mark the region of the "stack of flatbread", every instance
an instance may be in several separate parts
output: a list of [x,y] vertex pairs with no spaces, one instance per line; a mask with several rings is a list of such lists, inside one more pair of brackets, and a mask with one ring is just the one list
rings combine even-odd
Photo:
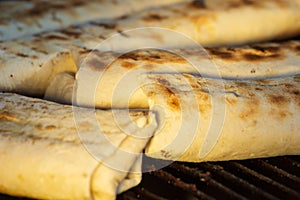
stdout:
[[0,158],[5,164],[0,166],[0,193],[42,199],[114,199],[116,195],[138,184],[141,179],[142,154],[155,158],[178,161],[198,162],[256,158],[283,155],[300,155],[300,41],[291,38],[300,34],[300,0],[275,0],[257,1],[231,0],[227,1],[211,0],[204,5],[199,1],[170,0],[166,1],[93,1],[70,0],[63,2],[56,1],[1,2],[0,49]]

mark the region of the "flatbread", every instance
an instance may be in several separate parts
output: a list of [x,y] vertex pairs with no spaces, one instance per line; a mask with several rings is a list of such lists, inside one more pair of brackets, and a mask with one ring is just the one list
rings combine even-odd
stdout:
[[8,93],[0,93],[0,157],[2,164],[0,168],[0,192],[16,196],[23,196],[40,199],[114,199],[117,194],[138,184],[141,179],[141,153],[156,128],[154,115],[146,111],[134,111],[118,110],[110,111],[87,109],[62,105],[46,101]]
[[64,104],[72,104],[73,93],[74,89],[74,80],[75,74],[71,73],[64,72],[55,76],[48,87],[44,96],[44,99],[52,101],[57,102]]
[[[129,13],[134,10],[142,10],[148,7],[170,4],[178,2],[180,0],[156,1],[140,1],[132,6],[128,6],[128,1],[119,1],[115,2],[109,1],[101,1],[102,4],[96,1],[92,1],[88,3],[81,1],[76,3],[82,3],[80,6],[72,1],[62,2],[52,2],[52,1],[40,3],[34,1],[28,2],[23,2],[15,8],[1,14],[5,16],[1,20],[5,21],[4,25],[0,27],[0,33],[3,27],[3,40],[7,37],[18,37],[18,31],[11,31],[19,26],[22,28],[27,27],[24,31],[30,31],[27,34],[38,31],[45,31],[46,26],[49,29],[63,27],[63,29],[25,37],[10,41],[0,41],[0,71],[1,75],[0,84],[0,91],[12,92],[32,96],[43,96],[50,82],[55,75],[62,72],[68,72],[75,73],[77,69],[74,56],[72,51],[82,51],[88,46],[93,49],[97,43],[104,40],[97,37],[99,33],[107,34],[107,27],[111,34],[118,30],[112,30],[105,25],[101,27],[100,23],[104,23],[103,20],[109,21],[108,16],[114,17]],[[92,25],[90,23],[77,27],[64,27],[70,23],[77,21],[78,23],[96,17],[96,14],[99,18],[99,23]],[[40,12],[38,16],[26,16],[31,9],[35,10],[42,6],[50,8],[45,12]],[[15,5],[15,2],[6,2],[2,9],[7,9]],[[62,17],[63,20],[58,22],[52,19],[53,15],[57,17]],[[91,26],[97,27],[94,33],[88,30]],[[74,5],[69,8],[69,4]],[[114,12],[110,10],[114,7]],[[78,15],[77,18],[72,15]],[[36,25],[38,29],[35,30]]]
[[284,155],[300,155],[300,149],[300,94],[300,75],[260,80],[222,80],[199,77],[187,74],[183,75],[175,74],[145,74],[140,77],[143,84],[143,89],[149,99],[150,110],[156,111],[159,122],[159,128],[146,149],[146,155],[161,159],[187,161],[191,162],[214,161],[241,159],[246,159]]
[[[159,48],[180,48],[189,46],[193,43],[207,46],[230,45],[290,37],[300,33],[300,15],[298,11],[300,7],[300,0],[279,1],[275,0],[261,1],[241,1],[233,0],[227,1],[214,0],[207,2],[206,9],[191,1],[165,6],[146,9],[126,17],[106,20],[99,19],[76,26],[34,35],[0,43],[0,70],[1,74],[0,85],[0,91],[14,92],[34,96],[42,96],[50,83],[52,76],[58,74],[49,72],[54,68],[60,68],[59,72],[72,72],[76,71],[75,63],[79,66],[77,62],[79,55],[83,52],[90,51],[95,48],[101,51],[125,51],[134,48],[152,47]],[[114,40],[112,36],[119,32],[122,39]],[[35,75],[49,73],[49,78],[44,76],[40,78]],[[105,41],[105,45],[96,46]],[[40,72],[45,68],[46,73]],[[16,76],[13,80],[10,75]],[[59,58],[62,54],[65,58]],[[70,60],[72,56],[75,61]],[[128,31],[138,29],[138,31]],[[58,64],[65,61],[66,63]],[[269,23],[275,21],[277,23]]]
[[160,6],[179,2],[183,0],[167,0],[163,1],[155,0],[150,1],[142,0],[134,2],[131,0],[117,0],[113,1],[107,0],[91,0],[87,1],[81,0],[53,1],[48,0],[44,1],[39,1],[32,0],[28,1],[4,1],[0,2],[0,41],[10,40],[13,39],[28,35],[36,34],[41,32],[48,31],[60,28],[66,28],[71,25],[76,25],[96,19],[107,19],[124,16],[136,11],[142,10],[149,7]]
[[[269,0],[265,1],[253,0],[248,1],[240,0],[230,0],[226,1],[216,0],[207,1],[204,8],[198,1],[169,0],[165,1],[148,1],[144,0],[135,2],[129,0],[121,1],[103,1],[95,0],[87,2],[80,0],[70,0],[63,2],[44,1],[42,2],[35,1],[17,2],[1,2],[1,24],[0,28],[1,40],[6,40],[32,34],[61,28],[65,28],[69,25],[77,25],[87,21],[99,19],[103,22],[108,19],[122,17],[111,22],[118,26],[118,30],[122,30],[130,28],[152,26],[157,26],[174,29],[187,35],[204,45],[210,45],[246,43],[250,42],[290,37],[299,33],[299,0]],[[133,11],[137,12],[128,17]]]
[[[74,61],[72,53],[66,49],[61,49],[56,53],[48,54],[45,52],[34,52],[28,47],[23,46],[21,51],[15,49],[13,44],[6,50],[8,51],[13,50],[11,51],[16,51],[8,54],[1,54],[0,67],[0,91],[11,92],[15,92],[21,94],[38,97],[42,97],[53,78],[58,74],[63,72],[76,73],[77,71],[77,67]],[[25,53],[17,53],[18,51]]]
[[152,49],[136,51],[128,53],[120,54],[109,52],[94,51],[82,55],[81,68],[73,78],[70,74],[60,74],[52,82],[46,91],[45,96],[46,99],[64,103],[72,104],[72,96],[74,93],[74,103],[80,106],[106,108],[148,108],[148,99],[144,94],[139,87],[138,75],[144,73],[150,72],[169,73],[186,73],[201,74],[201,76],[230,79],[262,79],[295,74],[300,73],[300,42],[296,40],[278,43],[263,43],[252,45],[248,45],[237,47],[230,47],[198,49],[182,49],[160,50]]
[[[246,44],[275,39],[282,39],[300,34],[300,25],[299,21],[300,15],[298,11],[300,7],[300,0],[268,0],[264,1],[254,0],[247,1],[243,0],[230,0],[226,1],[218,0],[208,0],[204,8],[198,1],[187,1],[183,3],[154,9],[148,12],[142,12],[124,20],[117,21],[115,25],[121,30],[136,27],[159,27],[168,28],[183,34],[191,38],[203,46],[214,46],[240,44]],[[164,35],[156,35],[162,41],[167,41],[172,39],[179,45],[184,45],[175,40],[169,34]]]

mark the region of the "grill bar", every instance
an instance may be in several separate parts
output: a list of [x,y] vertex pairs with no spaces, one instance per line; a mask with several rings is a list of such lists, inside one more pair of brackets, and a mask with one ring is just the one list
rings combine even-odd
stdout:
[[[300,184],[300,178],[281,169],[268,163],[268,162],[262,160],[259,160],[255,161],[251,161],[248,163],[248,167],[250,163],[252,169],[255,169],[255,171],[265,175],[269,177],[272,177],[272,179],[278,182],[284,182],[286,186],[295,190],[295,191],[299,190]],[[246,163],[243,165],[247,165]]]
[[265,161],[272,165],[284,170],[285,171],[289,173],[294,175],[295,176],[300,177],[300,159],[297,157],[282,157],[278,158],[274,158],[268,159]]
[[257,185],[262,187],[263,189],[267,191],[275,194],[281,198],[286,198],[299,199],[300,195],[300,194],[289,188],[275,181],[270,178],[258,173],[255,171],[237,162],[230,162],[233,168],[234,168],[240,171],[246,179],[253,182]]
[[190,192],[192,195],[198,198],[210,200],[210,199],[214,199],[208,195],[197,189],[196,185],[194,184],[190,184],[183,181],[179,178],[176,177],[172,174],[164,170],[161,170],[157,171],[151,172],[151,174],[157,177],[161,180],[163,180],[169,184],[175,186],[176,188],[176,186],[182,189],[182,190]]
[[[210,195],[216,198],[227,198],[225,197],[232,199],[245,199],[243,196],[230,189],[230,188],[222,184],[216,180],[211,178],[210,173],[201,173],[202,170],[194,169],[186,166],[182,164],[183,165],[180,165],[175,163],[173,164],[168,168],[175,169],[178,173],[175,172],[176,175],[182,177],[186,177],[190,176],[190,178],[185,178],[186,181],[191,181],[193,180],[193,182],[197,183],[199,189],[200,188],[206,192]],[[206,186],[209,186],[209,190],[206,190]],[[216,194],[215,191],[220,191]]]
[[267,193],[254,185],[238,177],[233,174],[226,171],[222,166],[218,165],[213,165],[208,163],[204,165],[207,170],[212,169],[216,175],[216,178],[222,180],[222,183],[227,185],[233,189],[240,193],[248,198],[260,198],[274,200],[279,200],[279,198],[277,198],[268,193]]

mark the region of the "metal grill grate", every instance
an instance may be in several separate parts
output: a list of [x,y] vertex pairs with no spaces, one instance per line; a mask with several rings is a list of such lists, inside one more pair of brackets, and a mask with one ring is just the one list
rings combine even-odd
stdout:
[[[239,161],[218,162],[198,163],[183,163],[175,162],[167,167],[144,174],[141,184],[134,188],[118,196],[118,200],[151,199],[151,200],[174,199],[275,199],[300,199],[300,156],[287,156],[280,157]],[[151,159],[147,158],[147,161],[144,167],[154,169],[158,167],[154,164],[146,164],[151,163]]]

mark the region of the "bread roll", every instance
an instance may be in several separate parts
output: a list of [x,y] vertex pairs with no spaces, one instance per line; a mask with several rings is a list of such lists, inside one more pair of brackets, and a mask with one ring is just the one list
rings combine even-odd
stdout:
[[300,61],[299,52],[300,42],[295,40],[277,43],[263,43],[252,45],[246,45],[238,47],[196,49],[175,49],[161,50],[153,49],[143,50],[120,54],[113,52],[102,52],[96,51],[90,52],[88,56],[82,56],[81,67],[75,77],[68,74],[57,76],[48,88],[45,98],[57,101],[72,104],[72,94],[74,93],[73,103],[81,106],[105,108],[148,108],[148,102],[147,98],[141,90],[138,78],[139,74],[150,72],[169,73],[186,73],[201,74],[202,76],[219,78],[243,80],[250,79],[262,79],[295,74],[300,73]]
[[106,111],[67,106],[14,94],[0,93],[0,158],[2,163],[0,167],[0,192],[11,195],[42,199],[114,199],[117,194],[138,184],[141,179],[141,153],[155,130],[156,124],[153,114],[146,111],[130,111],[122,110]]
[[150,110],[156,111],[159,127],[146,149],[146,154],[154,158],[195,162],[246,159],[286,155],[300,155],[300,149],[300,94],[300,75],[258,80],[226,80],[203,78],[187,74],[182,75],[176,74],[147,74],[140,76],[144,91],[149,99]]

